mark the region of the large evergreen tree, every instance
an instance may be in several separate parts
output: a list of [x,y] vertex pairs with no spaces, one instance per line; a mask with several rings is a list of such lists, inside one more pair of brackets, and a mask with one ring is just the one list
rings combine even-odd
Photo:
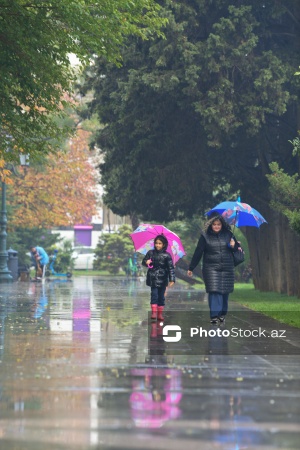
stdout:
[[270,173],[269,162],[276,161],[289,175],[298,170],[298,157],[291,154],[289,140],[297,131],[297,88],[300,80],[293,75],[298,66],[299,32],[299,13],[298,2],[291,0],[277,2],[241,0],[228,7],[228,1],[191,0],[179,1],[163,0],[162,14],[169,19],[165,31],[166,38],[148,42],[132,39],[123,51],[124,65],[118,69],[100,58],[88,77],[87,87],[94,89],[95,97],[90,106],[90,111],[96,111],[105,126],[98,135],[96,141],[104,151],[105,161],[102,167],[102,180],[106,187],[106,202],[116,212],[138,214],[149,220],[168,220],[173,217],[189,216],[197,212],[203,213],[207,207],[239,191],[243,200],[253,205],[267,218],[269,225],[263,225],[259,230],[246,228],[250,250],[255,284],[259,289],[281,291],[299,295],[300,242],[289,228],[285,218],[269,207],[270,196],[266,174]]

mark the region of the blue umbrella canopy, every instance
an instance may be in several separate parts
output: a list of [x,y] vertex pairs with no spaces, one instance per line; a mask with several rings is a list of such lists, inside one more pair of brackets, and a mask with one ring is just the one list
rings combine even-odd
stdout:
[[226,201],[219,204],[205,214],[209,216],[213,213],[217,213],[223,216],[225,220],[229,225],[233,225],[236,227],[249,226],[253,226],[259,228],[262,224],[267,222],[261,214],[247,203],[242,203],[239,198],[236,202],[230,201]]

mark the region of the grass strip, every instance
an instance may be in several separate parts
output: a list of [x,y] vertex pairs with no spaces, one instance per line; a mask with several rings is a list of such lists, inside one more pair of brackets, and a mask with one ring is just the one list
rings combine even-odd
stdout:
[[275,319],[282,323],[299,328],[300,328],[300,299],[296,297],[286,295],[273,292],[261,292],[255,289],[253,284],[240,283],[236,283],[234,291],[230,296],[230,300],[237,302],[242,305],[259,312],[267,316]]

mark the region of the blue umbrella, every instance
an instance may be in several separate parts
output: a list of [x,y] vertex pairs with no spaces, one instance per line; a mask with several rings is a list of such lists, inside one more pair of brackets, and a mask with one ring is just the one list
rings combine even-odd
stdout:
[[217,205],[205,214],[209,215],[213,213],[217,213],[221,214],[229,225],[234,225],[234,227],[253,226],[259,228],[262,224],[267,222],[261,214],[255,209],[249,205],[241,202],[240,198],[239,196],[236,202],[230,201],[223,202]]

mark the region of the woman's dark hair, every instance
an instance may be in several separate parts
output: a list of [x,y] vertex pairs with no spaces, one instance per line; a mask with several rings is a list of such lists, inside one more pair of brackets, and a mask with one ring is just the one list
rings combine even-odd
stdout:
[[154,240],[154,245],[158,239],[159,240],[163,243],[163,249],[167,249],[168,245],[168,241],[166,237],[165,236],[161,234],[162,235],[157,235]]
[[230,226],[225,220],[222,215],[215,215],[209,219],[206,223],[204,228],[206,232],[211,231],[212,231],[212,224],[217,220],[219,220],[220,221],[222,225],[222,229],[228,230],[231,231],[231,227]]

